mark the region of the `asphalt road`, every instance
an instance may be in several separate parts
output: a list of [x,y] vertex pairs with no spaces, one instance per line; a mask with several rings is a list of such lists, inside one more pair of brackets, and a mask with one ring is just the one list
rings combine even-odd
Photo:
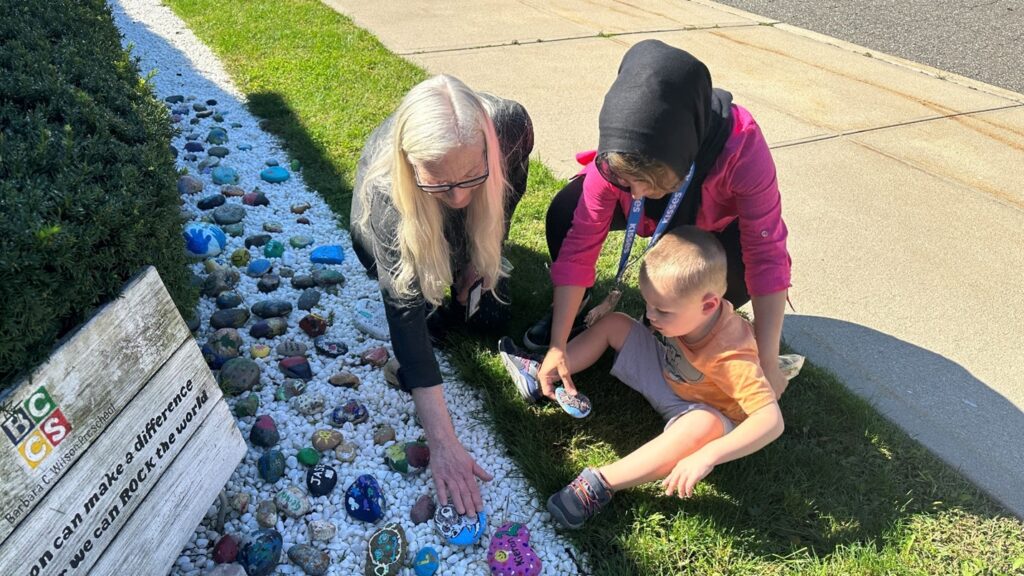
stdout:
[[1024,94],[1024,0],[715,0],[721,3],[883,52]]

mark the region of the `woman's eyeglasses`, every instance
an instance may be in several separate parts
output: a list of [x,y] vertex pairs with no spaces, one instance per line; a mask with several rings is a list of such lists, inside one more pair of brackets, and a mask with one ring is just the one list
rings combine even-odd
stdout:
[[485,146],[484,151],[484,156],[485,172],[481,175],[458,183],[446,184],[426,185],[421,183],[414,164],[413,169],[416,185],[424,192],[433,195],[446,193],[456,188],[469,189],[474,188],[486,182],[489,176],[489,168],[487,165],[487,150]]

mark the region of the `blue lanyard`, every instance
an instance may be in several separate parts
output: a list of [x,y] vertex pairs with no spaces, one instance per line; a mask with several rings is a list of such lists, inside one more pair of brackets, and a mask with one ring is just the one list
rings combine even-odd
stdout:
[[[626,227],[624,240],[617,274],[615,280],[616,286],[620,285],[623,277],[629,266],[628,262],[631,250],[636,236],[636,232],[643,212],[644,198],[639,198],[632,201]],[[648,245],[640,259],[653,247],[664,232],[682,201],[692,180],[695,169],[695,164],[691,164],[688,174],[678,190],[673,193],[663,215],[659,221]]]

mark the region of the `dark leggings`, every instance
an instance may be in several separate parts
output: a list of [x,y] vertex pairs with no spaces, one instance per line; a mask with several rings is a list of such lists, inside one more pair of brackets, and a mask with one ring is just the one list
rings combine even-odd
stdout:
[[[552,261],[556,260],[562,244],[572,225],[573,217],[583,191],[583,176],[578,176],[573,179],[560,191],[555,196],[549,206],[546,217],[546,237],[549,251]],[[750,298],[745,281],[745,268],[743,263],[738,222],[738,218],[722,231],[713,233],[723,245],[727,256],[727,289],[725,297],[737,308],[748,302]],[[620,210],[616,210],[611,223],[611,230],[624,230],[626,225],[626,215]],[[682,224],[677,214],[670,223],[670,227]]]

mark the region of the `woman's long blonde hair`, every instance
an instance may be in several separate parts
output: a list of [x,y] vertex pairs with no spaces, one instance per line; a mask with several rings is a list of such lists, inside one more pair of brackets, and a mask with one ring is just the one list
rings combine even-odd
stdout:
[[[457,147],[485,144],[489,177],[473,195],[467,208],[466,223],[470,261],[484,280],[484,288],[493,290],[501,273],[501,248],[504,236],[504,202],[508,186],[503,156],[487,103],[461,81],[451,76],[439,75],[422,82],[411,89],[396,111],[390,134],[384,136],[357,193],[364,209],[356,225],[367,234],[373,234],[370,223],[373,192],[378,187],[389,190],[392,201],[401,218],[395,235],[387,235],[394,243],[388,248],[400,250],[400,259],[394,269],[378,271],[390,275],[396,296],[406,299],[420,295],[432,305],[440,305],[447,290],[453,283],[450,248],[445,236],[445,207],[440,200],[418,189],[412,165],[438,162]],[[377,234],[377,241],[386,240]]]

